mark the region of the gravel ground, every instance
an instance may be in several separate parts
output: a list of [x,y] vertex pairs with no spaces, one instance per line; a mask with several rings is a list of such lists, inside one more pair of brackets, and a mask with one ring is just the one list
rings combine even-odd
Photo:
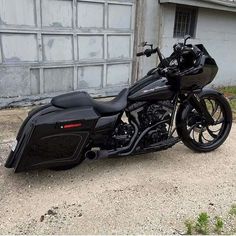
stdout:
[[[185,232],[184,221],[190,218],[194,219],[200,212],[205,211],[211,216],[219,215],[228,218],[228,212],[232,204],[236,202],[236,139],[236,125],[233,125],[232,131],[226,143],[216,151],[208,154],[196,154],[185,147],[181,143],[166,151],[122,159],[106,159],[92,162],[86,161],[81,165],[71,170],[62,172],[54,172],[47,170],[16,174],[11,170],[4,169],[3,164],[9,151],[9,144],[13,139],[28,109],[0,111],[0,144],[0,234],[143,234],[176,234]],[[225,232],[228,232],[231,223],[228,219]]]

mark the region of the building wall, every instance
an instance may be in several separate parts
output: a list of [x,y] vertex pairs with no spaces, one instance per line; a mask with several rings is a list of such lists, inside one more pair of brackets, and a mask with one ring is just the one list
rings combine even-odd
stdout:
[[[175,14],[175,4],[159,4],[159,0],[16,0],[0,0],[0,106],[11,105],[16,105],[21,102],[49,98],[56,94],[76,90],[86,90],[95,96],[104,95],[113,95],[126,86],[145,75],[147,71],[158,64],[157,56],[136,58],[133,54],[143,49],[137,46],[143,41],[147,41],[155,45],[159,45],[164,55],[168,56],[172,51],[173,44],[181,40],[173,37]],[[233,64],[236,60],[235,52],[236,48],[236,13],[199,8],[196,37],[191,43],[203,43],[211,55],[215,57],[220,69],[216,79],[213,85],[236,85],[235,70]]]
[[[200,43],[204,44],[204,45],[212,57],[214,57],[219,67],[219,71],[216,78],[212,83],[212,85],[217,86],[236,85],[236,69],[234,65],[236,61],[236,13],[227,12],[223,11],[203,8],[199,8],[198,15],[196,34],[196,38],[189,41],[194,44]],[[161,4],[162,20],[163,24],[160,32],[161,38],[161,42],[160,44],[163,52],[167,57],[172,51],[172,45],[179,41],[182,41],[182,39],[173,38],[173,34],[175,17],[175,10],[176,6],[171,4]]]
[[[138,23],[140,28],[143,28],[143,31],[141,32],[142,36],[139,41],[136,49],[137,52],[143,50],[143,48],[138,46],[142,42],[146,41],[153,44],[155,46],[159,44],[159,33],[161,22],[160,14],[159,9],[160,11],[160,6],[157,0],[143,0],[144,4],[143,6],[139,8],[139,11],[143,11],[143,18]],[[149,70],[157,65],[157,56],[153,55],[153,56],[148,58],[144,57],[137,58],[137,60],[140,64],[140,67],[138,75],[136,79],[139,79],[146,74],[148,70]]]

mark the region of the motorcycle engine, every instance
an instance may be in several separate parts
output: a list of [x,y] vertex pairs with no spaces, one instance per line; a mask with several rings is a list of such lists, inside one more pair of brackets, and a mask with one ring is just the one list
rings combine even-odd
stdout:
[[145,108],[140,112],[139,112],[138,116],[141,128],[144,129],[145,129],[153,125],[154,125],[162,120],[165,120],[170,119],[171,115],[171,113],[170,109],[166,107],[161,104],[150,104],[152,105],[145,106]]
[[111,142],[110,145],[114,147],[112,148],[117,148],[127,146],[129,144],[132,137],[134,133],[134,127],[130,124],[123,122],[121,122],[117,127],[112,135],[112,139],[109,141]]
[[143,144],[144,146],[148,146],[151,144],[157,143],[164,140],[168,138],[168,128],[170,123],[172,110],[171,108],[171,104],[165,102],[157,104],[153,104],[145,106],[143,110],[138,113],[138,116],[141,130],[145,130],[145,129],[154,125],[161,121],[166,120],[168,121],[166,122],[156,126],[153,130],[151,130],[148,132],[143,140]]
[[[146,147],[150,145],[164,140],[168,138],[168,128],[170,123],[173,106],[170,102],[164,102],[156,104],[142,105],[141,108],[135,109],[131,114],[136,117],[139,122],[139,135],[146,129],[156,124],[161,121],[166,120],[166,123],[162,123],[156,126],[152,129],[145,135],[140,143],[140,147]],[[123,122],[121,122],[116,128],[113,133],[111,139],[108,140],[109,147],[116,148],[124,147],[128,145],[135,132],[133,125]]]

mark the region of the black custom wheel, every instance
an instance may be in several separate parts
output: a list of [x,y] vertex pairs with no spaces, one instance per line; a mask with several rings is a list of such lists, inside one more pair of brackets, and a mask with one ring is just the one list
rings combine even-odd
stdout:
[[201,97],[201,100],[204,100],[209,113],[214,120],[214,125],[208,125],[205,118],[198,113],[192,106],[188,106],[184,112],[185,114],[184,119],[180,122],[182,122],[181,127],[177,129],[178,133],[182,140],[185,145],[191,149],[198,152],[209,152],[214,150],[223,144],[228,136],[231,129],[232,123],[232,114],[230,106],[227,100],[221,95],[213,93],[211,94],[206,94]]

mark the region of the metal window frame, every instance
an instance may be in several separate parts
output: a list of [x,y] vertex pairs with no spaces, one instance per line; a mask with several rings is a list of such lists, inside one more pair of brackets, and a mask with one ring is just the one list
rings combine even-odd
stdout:
[[[198,8],[196,7],[192,7],[184,5],[176,5],[175,16],[174,26],[173,35],[174,38],[181,38],[188,34],[192,36],[192,38],[195,38],[196,36],[197,23],[198,15]],[[183,18],[183,14],[187,15],[185,20],[179,18]]]

